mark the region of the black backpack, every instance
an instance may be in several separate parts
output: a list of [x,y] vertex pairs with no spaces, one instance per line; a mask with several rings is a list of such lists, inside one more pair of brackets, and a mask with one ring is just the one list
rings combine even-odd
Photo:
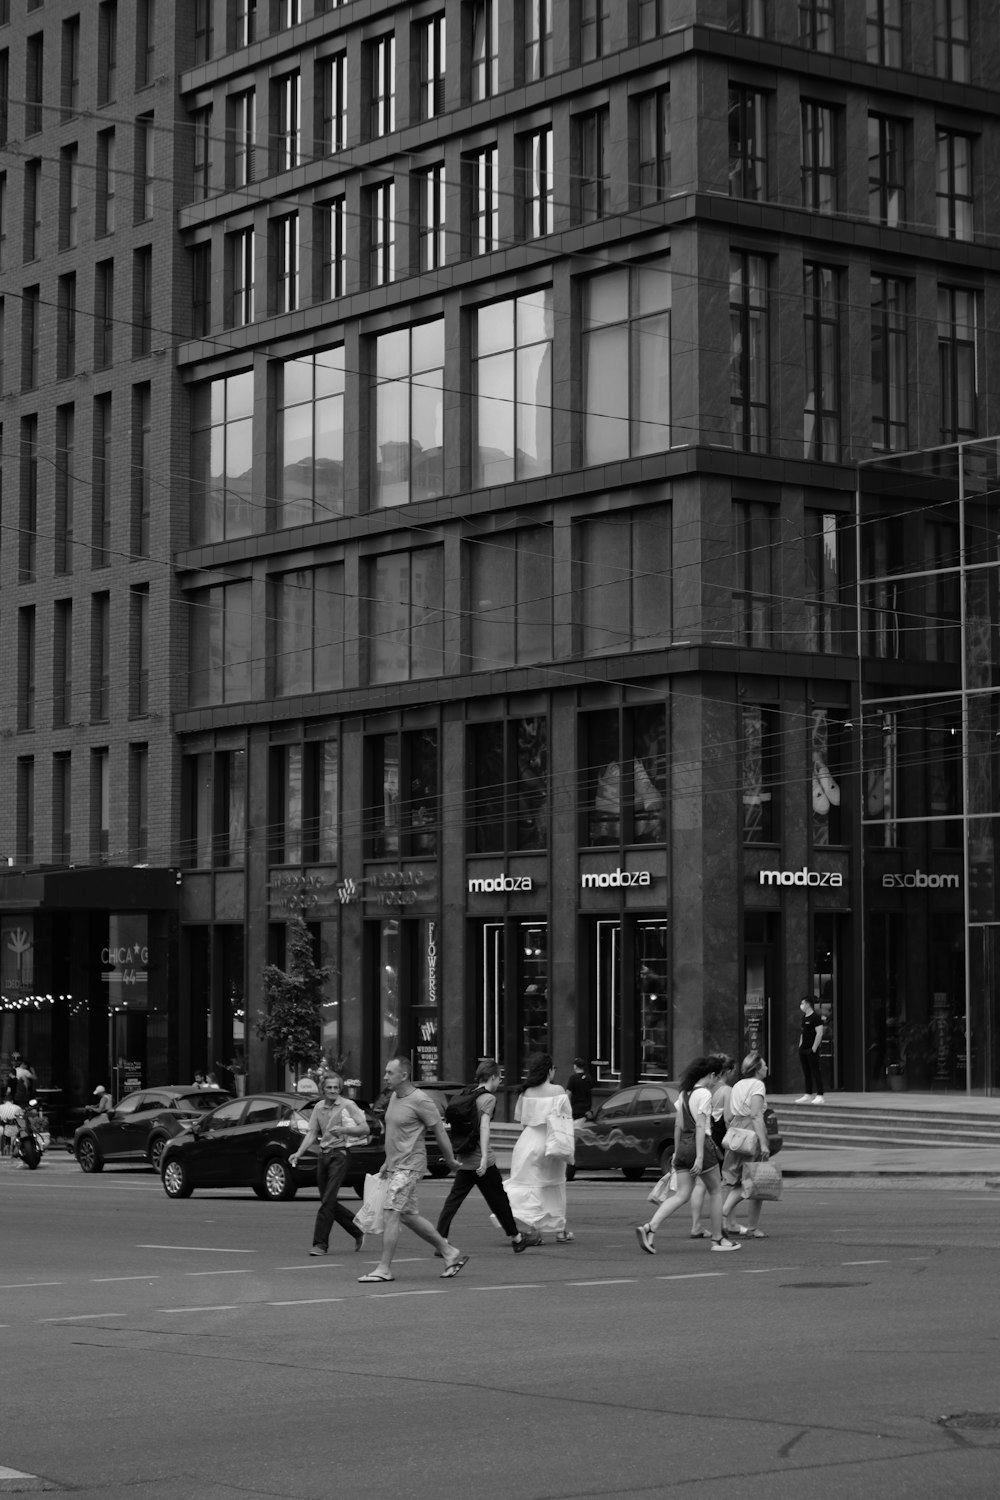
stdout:
[[480,1086],[471,1086],[460,1091],[446,1106],[444,1117],[450,1131],[452,1148],[456,1155],[468,1155],[476,1149],[479,1141],[479,1124],[481,1116],[477,1106],[477,1101],[481,1094],[488,1091]]

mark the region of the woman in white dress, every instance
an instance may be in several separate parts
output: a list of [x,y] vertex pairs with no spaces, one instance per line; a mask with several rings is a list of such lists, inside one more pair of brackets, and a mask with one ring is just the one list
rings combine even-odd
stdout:
[[574,1238],[566,1224],[566,1158],[545,1155],[549,1116],[562,1117],[572,1127],[572,1113],[567,1090],[553,1082],[555,1071],[551,1055],[544,1054],[532,1059],[528,1066],[524,1088],[515,1106],[515,1121],[523,1127],[512,1154],[510,1175],[505,1185],[512,1212],[518,1222],[537,1232],[554,1231],[557,1243],[570,1243]]

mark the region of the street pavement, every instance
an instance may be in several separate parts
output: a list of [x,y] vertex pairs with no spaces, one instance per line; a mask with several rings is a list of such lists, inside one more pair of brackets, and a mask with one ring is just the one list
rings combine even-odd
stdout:
[[[171,1203],[149,1169],[112,1168],[88,1178],[68,1159],[49,1158],[37,1172],[0,1171],[0,1337],[5,1363],[0,1428],[0,1493],[41,1487],[82,1500],[182,1500],[353,1495],[563,1500],[734,1492],[749,1500],[995,1497],[1000,1449],[994,1281],[1000,1238],[996,1192],[974,1183],[936,1194],[926,1181],[851,1193],[847,1177],[788,1177],[783,1201],[763,1207],[764,1239],[724,1256],[689,1238],[685,1213],[660,1230],[655,1258],[638,1252],[632,1226],[648,1212],[645,1186],[608,1174],[577,1178],[568,1191],[575,1242],[512,1255],[474,1194],[456,1220],[454,1239],[472,1258],[460,1277],[444,1282],[428,1247],[404,1232],[392,1285],[371,1289],[356,1280],[377,1258],[377,1243],[355,1257],[344,1235],[325,1259],[308,1258],[315,1192],[287,1204],[262,1203],[243,1191],[208,1191]],[[435,1216],[448,1184],[428,1181],[420,1189],[423,1211]]]

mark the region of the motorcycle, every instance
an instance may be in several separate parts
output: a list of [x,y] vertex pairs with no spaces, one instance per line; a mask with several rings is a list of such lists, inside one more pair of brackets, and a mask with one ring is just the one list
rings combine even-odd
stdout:
[[37,1169],[48,1141],[48,1134],[41,1127],[43,1118],[38,1113],[36,1100],[31,1100],[18,1123],[18,1134],[14,1146],[14,1152],[29,1170]]

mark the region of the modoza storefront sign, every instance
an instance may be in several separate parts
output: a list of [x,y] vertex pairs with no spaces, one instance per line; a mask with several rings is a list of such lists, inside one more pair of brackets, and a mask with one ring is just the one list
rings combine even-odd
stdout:
[[764,886],[821,887],[831,887],[842,888],[844,884],[843,873],[836,871],[817,871],[803,867],[797,870],[760,870],[759,875],[759,885]]

